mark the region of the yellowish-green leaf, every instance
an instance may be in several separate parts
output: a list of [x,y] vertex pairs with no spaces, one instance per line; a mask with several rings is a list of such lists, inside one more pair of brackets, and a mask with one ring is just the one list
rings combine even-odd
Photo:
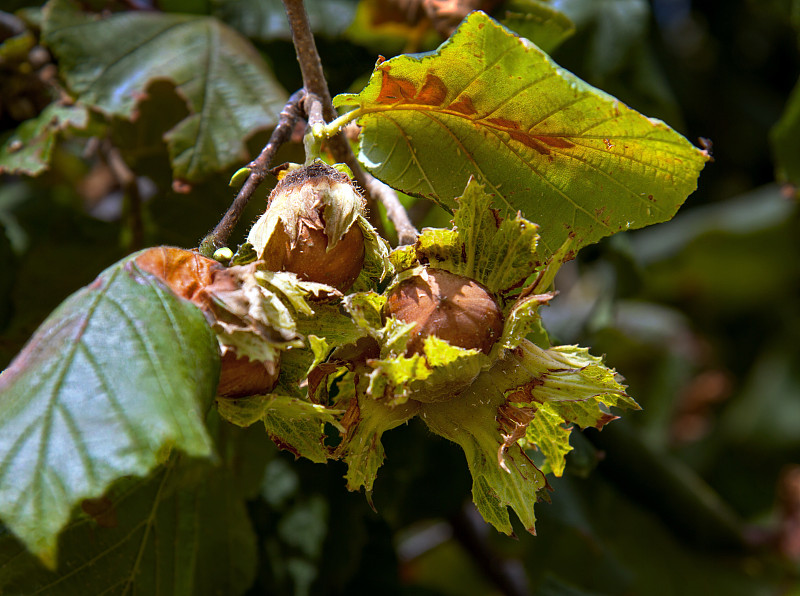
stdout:
[[436,52],[420,55],[403,55],[379,63],[362,93],[336,96],[336,107],[353,109],[352,115],[362,126],[359,159],[377,178],[406,193],[430,198],[452,210],[470,175],[482,183],[504,215],[521,214],[540,225],[540,250],[543,261],[573,236],[575,249],[621,230],[633,229],[669,219],[696,186],[697,177],[708,157],[665,124],[642,115],[562,69],[532,43],[518,37],[481,12],[474,12]]
[[297,457],[302,456],[316,463],[325,463],[331,456],[325,444],[325,425],[329,424],[336,428],[343,430],[336,417],[341,412],[327,409],[323,406],[310,403],[302,400],[284,396],[273,396],[264,406],[263,422],[270,437],[280,448],[288,450]]
[[453,219],[454,229],[450,230],[428,228],[423,231],[416,246],[416,253],[419,260],[433,267],[443,268],[478,281],[495,295],[504,294],[521,285],[535,270],[538,258],[536,252],[538,226],[516,214],[512,217],[502,218],[494,207],[492,198],[476,180],[471,178],[462,196],[456,199],[457,208]]
[[565,457],[572,449],[569,440],[571,432],[571,427],[565,427],[563,418],[554,411],[551,404],[546,403],[538,405],[532,420],[526,430],[526,435],[521,441],[524,447],[534,447],[540,450],[545,457],[545,461],[541,468],[542,472],[546,474],[551,472],[556,476],[560,477],[563,473],[566,463]]
[[626,392],[614,370],[606,367],[601,358],[590,355],[587,349],[574,346],[558,346],[544,350],[524,340],[510,358],[500,362],[493,372],[506,374],[506,383],[512,400],[516,402],[546,403],[566,422],[574,423],[583,428],[590,427],[600,428],[618,417],[610,413],[609,408],[613,406],[627,408],[640,409],[638,405]]

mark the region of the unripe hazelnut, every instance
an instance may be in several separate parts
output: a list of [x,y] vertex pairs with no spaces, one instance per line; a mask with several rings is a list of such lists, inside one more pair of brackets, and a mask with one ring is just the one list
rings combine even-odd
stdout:
[[344,292],[353,285],[363,266],[365,250],[364,235],[356,219],[363,213],[364,199],[354,187],[348,176],[321,162],[316,162],[287,174],[279,183],[269,197],[267,210],[251,229],[247,237],[268,270],[293,272],[301,279],[330,285]]
[[424,354],[424,341],[429,335],[434,335],[452,345],[467,349],[475,349],[487,354],[503,332],[503,315],[497,303],[487,289],[474,280],[440,269],[423,269],[421,273],[404,280],[391,290],[384,308],[384,316],[389,317],[393,316],[406,323],[416,323],[406,347],[406,355]]

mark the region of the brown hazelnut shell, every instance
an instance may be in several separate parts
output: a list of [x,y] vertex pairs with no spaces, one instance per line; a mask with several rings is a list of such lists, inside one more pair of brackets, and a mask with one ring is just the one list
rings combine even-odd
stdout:
[[282,225],[278,225],[272,235],[263,254],[264,267],[272,271],[288,271],[296,274],[300,279],[330,285],[343,292],[351,287],[362,270],[365,252],[364,237],[359,225],[353,224],[331,250],[327,250],[328,240],[324,230],[301,222],[298,229],[296,246],[292,247],[289,236]]
[[406,323],[416,323],[406,347],[406,355],[424,354],[424,341],[429,335],[434,335],[452,345],[467,349],[477,349],[487,355],[503,333],[503,315],[496,301],[488,290],[475,280],[440,269],[425,269],[422,273],[403,280],[390,291],[384,309],[384,317],[393,316]]

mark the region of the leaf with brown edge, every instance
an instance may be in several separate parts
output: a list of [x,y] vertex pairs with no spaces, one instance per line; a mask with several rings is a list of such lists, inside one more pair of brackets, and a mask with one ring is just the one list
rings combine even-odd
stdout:
[[433,53],[400,56],[378,63],[366,87],[358,94],[337,95],[335,106],[354,110],[350,116],[362,126],[358,159],[379,179],[406,193],[431,198],[452,211],[470,175],[482,184],[506,217],[520,213],[540,226],[540,254],[543,262],[572,237],[572,251],[610,234],[670,219],[696,185],[696,180],[708,156],[662,122],[644,116],[557,66],[549,57],[529,41],[519,38],[483,13],[473,12],[446,43]]

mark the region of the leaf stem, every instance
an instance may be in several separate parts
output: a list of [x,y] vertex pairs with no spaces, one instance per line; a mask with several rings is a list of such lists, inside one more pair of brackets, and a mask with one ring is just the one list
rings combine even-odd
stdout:
[[336,118],[327,124],[322,128],[317,136],[328,139],[337,134],[350,122],[362,115],[360,108],[356,108]]
[[291,96],[280,113],[278,122],[268,142],[262,150],[258,157],[249,164],[250,173],[230,207],[213,231],[204,238],[199,247],[201,254],[211,257],[216,250],[226,245],[231,233],[256,189],[266,177],[270,166],[279,147],[290,138],[295,125],[302,115],[301,103],[305,97],[305,91],[301,88]]

